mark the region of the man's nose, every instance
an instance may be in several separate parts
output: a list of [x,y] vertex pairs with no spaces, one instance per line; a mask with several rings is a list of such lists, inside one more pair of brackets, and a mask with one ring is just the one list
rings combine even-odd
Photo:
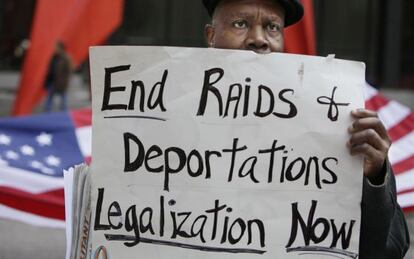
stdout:
[[264,29],[260,26],[257,26],[250,28],[247,39],[246,40],[246,48],[250,50],[252,50],[258,53],[269,53],[270,51],[269,43],[266,37]]

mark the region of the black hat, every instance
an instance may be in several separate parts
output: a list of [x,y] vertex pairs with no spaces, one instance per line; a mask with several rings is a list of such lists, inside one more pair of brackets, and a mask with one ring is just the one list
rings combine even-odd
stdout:
[[[295,23],[301,19],[303,15],[303,9],[302,4],[298,1],[300,0],[277,0],[283,7],[285,10],[285,27],[286,27]],[[213,14],[216,7],[220,1],[221,0],[203,0],[203,3],[207,10],[211,18]]]

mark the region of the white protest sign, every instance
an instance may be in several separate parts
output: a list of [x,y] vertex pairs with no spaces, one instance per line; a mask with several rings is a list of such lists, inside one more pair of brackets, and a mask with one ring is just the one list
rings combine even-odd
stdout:
[[347,129],[352,123],[351,110],[363,107],[364,64],[356,62],[327,58],[276,53],[261,55],[248,51],[161,47],[136,47],[117,46],[91,48],[91,72],[93,103],[92,221],[92,258],[143,258],[147,259],[180,258],[320,258],[321,254],[341,258],[356,258],[358,253],[362,180],[362,159],[350,155],[346,147]]

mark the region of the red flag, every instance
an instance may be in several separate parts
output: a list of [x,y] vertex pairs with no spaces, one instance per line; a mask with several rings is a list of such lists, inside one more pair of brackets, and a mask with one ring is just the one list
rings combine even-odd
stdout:
[[44,92],[43,85],[49,62],[54,52],[56,42],[59,38],[66,25],[69,18],[67,10],[71,9],[76,1],[74,0],[61,1],[49,0],[38,0],[36,6],[33,20],[30,40],[31,44],[23,64],[19,86],[13,109],[13,114],[18,115],[26,114],[31,112],[33,108],[42,96]]
[[94,45],[102,44],[111,33],[121,24],[123,15],[123,0],[100,0],[98,5],[95,0],[83,0],[76,6],[70,21],[70,26],[67,27],[62,38],[62,40],[67,47],[67,52],[71,55],[73,64],[76,66],[80,64],[87,56],[89,46]]
[[301,21],[289,27],[285,31],[285,52],[290,53],[301,54],[316,55],[316,50],[314,22],[313,0],[301,0],[304,8],[304,15]]
[[78,65],[86,58],[89,45],[101,44],[112,31],[121,24],[123,8],[123,0],[101,0],[99,3],[92,6],[94,0],[67,0],[63,1],[47,0],[37,0],[31,35],[31,44],[24,62],[18,92],[15,101],[13,111],[13,115],[21,115],[30,113],[43,96],[45,91],[43,86],[49,63],[54,51],[56,42],[60,40],[64,42],[75,66]]

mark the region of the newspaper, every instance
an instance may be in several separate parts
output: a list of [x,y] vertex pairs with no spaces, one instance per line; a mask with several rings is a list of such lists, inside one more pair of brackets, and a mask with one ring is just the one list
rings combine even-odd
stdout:
[[90,179],[89,166],[85,164],[80,164],[64,172],[65,192],[66,231],[67,249],[65,259],[86,259],[89,251],[89,240],[91,228],[91,212]]

